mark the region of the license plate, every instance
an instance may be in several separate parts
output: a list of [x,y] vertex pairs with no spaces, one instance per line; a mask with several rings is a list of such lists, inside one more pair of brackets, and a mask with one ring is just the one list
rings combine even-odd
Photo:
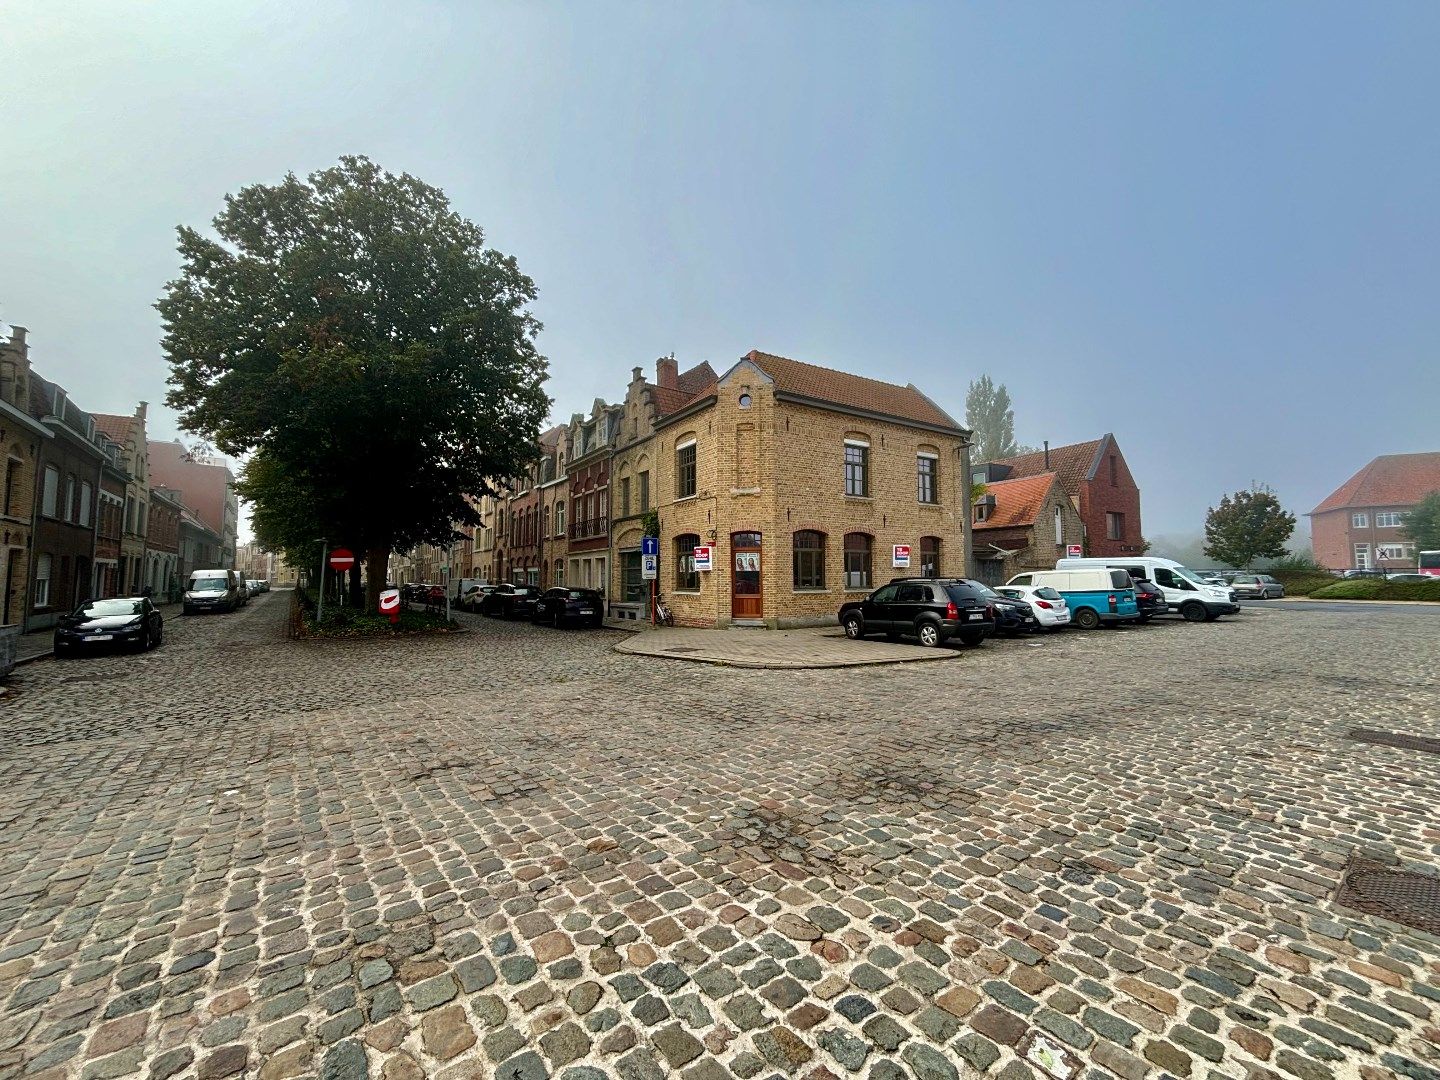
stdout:
[[590,615],[594,614],[593,609],[579,609],[577,614],[584,615]]
[[97,634],[95,635],[87,635],[82,638],[83,641],[89,642],[108,641],[113,639],[113,635],[107,634]]
[[971,612],[967,614],[967,618],[972,621],[984,619],[983,612]]

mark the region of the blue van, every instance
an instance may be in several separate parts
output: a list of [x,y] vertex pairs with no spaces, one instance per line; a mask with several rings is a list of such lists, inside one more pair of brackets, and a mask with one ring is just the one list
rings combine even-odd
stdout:
[[1070,609],[1072,617],[1071,625],[1088,631],[1103,624],[1112,625],[1127,622],[1138,622],[1140,614],[1131,576],[1125,571],[1102,568],[1074,569],[1022,573],[1011,578],[1007,585],[1049,586],[1061,593]]

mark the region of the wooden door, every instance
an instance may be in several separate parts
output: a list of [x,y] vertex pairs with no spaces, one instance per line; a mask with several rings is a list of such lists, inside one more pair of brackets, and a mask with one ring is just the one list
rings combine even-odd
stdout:
[[731,538],[732,584],[732,618],[739,620],[760,620],[763,616],[763,606],[761,534],[752,532],[733,534]]

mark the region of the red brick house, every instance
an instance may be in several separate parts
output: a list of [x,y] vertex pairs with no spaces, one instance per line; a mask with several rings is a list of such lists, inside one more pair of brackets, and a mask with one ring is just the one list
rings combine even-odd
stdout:
[[1057,560],[1065,556],[1067,545],[1081,543],[1083,526],[1077,511],[1059,483],[1056,472],[1044,472],[1034,476],[999,481],[987,485],[986,492],[973,508],[973,543],[979,578],[989,584],[996,585],[1025,570],[1054,569]]
[[1084,528],[1083,542],[1087,556],[1098,557],[1141,554],[1144,548],[1139,490],[1113,434],[1108,433],[1096,440],[1054,448],[974,466],[971,473],[975,481],[989,484],[1055,472],[1059,484],[1078,513]]
[[1315,558],[1322,565],[1331,570],[1360,569],[1407,570],[1416,567],[1416,548],[1404,531],[1405,514],[1431,492],[1440,491],[1440,452],[1379,456],[1361,469],[1307,515],[1311,519],[1312,545]]

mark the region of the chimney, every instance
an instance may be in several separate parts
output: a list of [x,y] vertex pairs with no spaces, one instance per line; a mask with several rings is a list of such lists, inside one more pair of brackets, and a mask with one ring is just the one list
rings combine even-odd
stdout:
[[26,345],[28,331],[26,327],[12,324],[11,331],[10,344],[17,349],[24,349]]
[[1050,471],[1050,457],[1048,440],[1044,440],[1044,468],[1046,472]]
[[148,402],[141,400],[138,405],[135,414],[136,418],[142,421],[146,420],[148,409]]
[[678,363],[672,353],[669,357],[660,358],[657,362],[657,384],[663,389],[678,389]]

